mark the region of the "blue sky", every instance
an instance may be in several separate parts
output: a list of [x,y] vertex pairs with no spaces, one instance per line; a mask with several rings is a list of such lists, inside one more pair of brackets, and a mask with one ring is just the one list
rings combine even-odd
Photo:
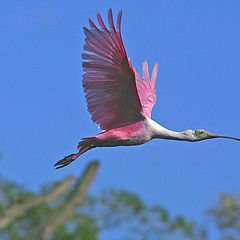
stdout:
[[1,111],[0,124],[1,135],[0,142],[0,151],[4,153],[1,163],[1,173],[8,179],[19,182],[29,189],[38,190],[39,186],[50,181],[59,180],[70,174],[80,175],[89,161],[97,159],[102,163],[97,179],[91,189],[92,194],[102,189],[111,187],[129,190],[139,194],[147,203],[163,205],[174,214],[183,214],[189,218],[200,219],[204,209],[214,204],[219,192],[239,193],[240,149],[240,142],[225,139],[211,140],[194,143],[159,140],[152,141],[144,145],[133,147],[103,148],[91,150],[66,168],[57,171],[51,166],[65,155],[75,152],[78,141],[83,137],[92,136],[100,131],[90,119],[90,115],[87,111],[81,81],[82,70],[81,65],[81,55],[84,43],[83,26],[88,26],[88,17],[96,22],[96,14],[99,10],[105,22],[108,8],[112,7],[115,18],[119,10],[123,8],[122,31],[123,41],[134,66],[141,72],[143,60],[148,60],[151,71],[155,62],[161,62],[157,79],[157,103],[153,109],[152,118],[167,128],[178,131],[202,128],[214,133],[240,137],[239,121],[240,117],[240,27],[240,1],[180,1],[176,0],[160,1],[110,1],[77,1],[43,0],[36,1],[3,1],[0,8],[0,76],[1,80],[0,97],[0,107]]

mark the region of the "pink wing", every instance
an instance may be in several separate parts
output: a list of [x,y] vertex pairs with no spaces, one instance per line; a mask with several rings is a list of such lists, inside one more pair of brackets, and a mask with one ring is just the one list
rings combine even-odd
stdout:
[[141,78],[135,67],[134,69],[136,80],[137,88],[140,99],[144,114],[149,118],[151,118],[151,113],[152,109],[156,102],[156,92],[155,87],[156,83],[156,79],[159,66],[159,63],[156,63],[154,66],[152,74],[151,81],[150,82],[148,67],[147,61],[146,60],[143,64],[143,78]]
[[108,20],[110,29],[107,29],[99,13],[96,15],[100,26],[100,30],[89,18],[90,29],[84,28],[84,32],[86,36],[84,48],[88,53],[83,53],[82,56],[85,60],[82,65],[86,74],[83,75],[83,85],[86,95],[86,99],[88,107],[88,111],[92,114],[92,120],[100,125],[101,129],[106,130],[138,121],[142,119],[142,108],[138,94],[135,81],[135,77],[133,69],[129,64],[125,48],[121,36],[120,28],[122,13],[122,11],[119,12],[117,22],[117,32],[115,28],[111,9],[108,10]]

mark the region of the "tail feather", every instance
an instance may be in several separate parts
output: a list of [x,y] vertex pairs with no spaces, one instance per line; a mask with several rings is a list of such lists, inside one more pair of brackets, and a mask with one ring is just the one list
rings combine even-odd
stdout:
[[60,160],[56,163],[53,165],[57,168],[56,169],[62,168],[68,165],[75,160],[81,155],[87,151],[91,149],[96,147],[95,144],[96,138],[94,137],[90,137],[86,138],[83,138],[81,142],[79,142],[77,149],[79,149],[79,152],[75,154],[71,154],[65,157],[61,160]]

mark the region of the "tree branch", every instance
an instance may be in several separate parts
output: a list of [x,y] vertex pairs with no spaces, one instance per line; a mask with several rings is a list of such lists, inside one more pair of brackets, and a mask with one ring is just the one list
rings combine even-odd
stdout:
[[47,239],[55,232],[57,228],[64,224],[64,222],[74,215],[75,208],[79,206],[84,200],[88,192],[89,188],[95,179],[99,168],[99,162],[95,161],[89,164],[85,170],[81,178],[79,178],[75,185],[73,189],[68,195],[65,202],[55,211],[39,226],[34,229],[27,235],[26,240],[39,239],[44,240],[42,239]]
[[39,197],[35,197],[30,199],[25,202],[11,206],[0,220],[0,229],[1,229],[7,226],[10,222],[14,221],[17,217],[19,217],[24,214],[27,210],[31,209],[43,203],[48,203],[52,201],[69,187],[69,185],[73,182],[74,178],[73,176],[68,176],[70,177],[65,178],[61,183],[57,185],[55,189],[50,193],[45,196]]

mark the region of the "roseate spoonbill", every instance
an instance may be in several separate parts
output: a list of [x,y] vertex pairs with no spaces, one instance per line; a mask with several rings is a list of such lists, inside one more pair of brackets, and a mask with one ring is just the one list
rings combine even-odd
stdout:
[[86,36],[84,48],[87,53],[82,54],[83,61],[82,65],[85,72],[82,79],[88,110],[92,116],[92,120],[99,125],[103,132],[92,137],[84,138],[80,141],[78,146],[79,152],[65,157],[54,165],[58,168],[65,167],[85,152],[96,147],[107,147],[120,146],[139,145],[147,142],[155,138],[195,142],[207,139],[218,138],[227,138],[236,140],[240,140],[240,138],[218,135],[209,132],[202,129],[192,130],[188,130],[181,132],[177,132],[169,130],[160,125],[151,119],[151,111],[156,102],[155,86],[159,63],[155,64],[151,77],[149,77],[148,66],[146,60],[143,64],[143,77],[142,79],[136,69],[132,67],[130,59],[128,59],[121,35],[121,24],[122,10],[119,12],[117,20],[117,29],[115,29],[113,19],[112,10],[109,9],[108,14],[109,30],[105,25],[99,13],[97,15],[98,22],[100,26],[100,29],[89,18],[90,29],[84,27],[84,32]]

